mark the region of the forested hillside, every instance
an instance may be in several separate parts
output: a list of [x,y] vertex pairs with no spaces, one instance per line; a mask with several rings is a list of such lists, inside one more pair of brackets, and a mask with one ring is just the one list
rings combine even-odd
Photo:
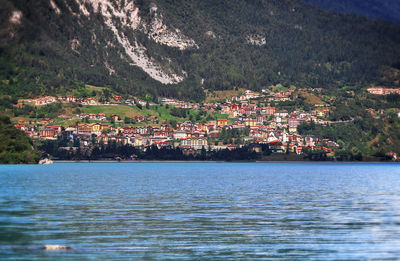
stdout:
[[11,164],[22,163],[28,164],[29,163],[37,163],[39,159],[40,155],[33,147],[33,143],[24,132],[17,129],[13,126],[8,117],[4,116],[0,116],[0,163],[4,164],[5,163]]
[[1,0],[0,21],[0,94],[14,97],[34,97],[46,94],[65,94],[85,84],[111,87],[119,92],[152,97],[167,96],[201,101],[205,98],[203,89],[220,90],[242,88],[258,90],[272,84],[295,85],[301,87],[319,87],[331,90],[347,85],[363,87],[375,84],[392,86],[399,85],[397,72],[400,68],[400,25],[378,21],[372,21],[357,16],[337,14],[319,9],[309,4],[293,0],[268,1],[216,0],[159,0],[155,1],[139,0],[133,1],[83,0],[70,1],[60,0]]

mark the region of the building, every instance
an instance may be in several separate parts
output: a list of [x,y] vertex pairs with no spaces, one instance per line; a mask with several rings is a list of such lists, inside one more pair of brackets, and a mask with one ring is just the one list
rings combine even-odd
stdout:
[[57,133],[55,129],[49,128],[44,128],[46,129],[41,129],[40,132],[40,138],[45,139],[57,139]]
[[368,88],[367,91],[372,94],[379,95],[383,95],[396,94],[400,94],[400,89],[395,89],[385,88],[375,87],[373,88]]
[[180,144],[181,147],[189,147],[198,150],[208,146],[208,143],[207,138],[203,137],[199,137],[197,138],[193,137],[191,138],[185,138],[181,139]]
[[57,101],[57,98],[52,96],[47,96],[45,97],[34,99],[34,102],[36,106],[40,106],[49,104],[53,103]]
[[90,136],[92,133],[92,126],[91,126],[88,124],[77,124],[76,129],[77,135],[79,135]]
[[185,131],[175,131],[173,135],[173,138],[176,139],[183,139],[187,137],[187,132]]
[[286,110],[279,110],[281,111],[276,111],[275,114],[275,116],[283,117],[287,117],[288,115],[288,111]]
[[217,126],[219,127],[223,127],[227,125],[228,125],[228,120],[226,119],[218,119],[217,122]]
[[261,125],[265,122],[263,121],[266,121],[266,119],[264,115],[257,115],[256,118],[258,124]]
[[119,122],[119,116],[117,115],[112,115],[111,117],[114,122]]
[[289,118],[288,120],[288,124],[289,132],[295,132],[297,131],[297,127],[303,123],[304,121],[303,119],[293,118]]
[[55,130],[57,134],[61,134],[62,130],[62,126],[60,125],[48,125],[45,127],[49,129],[53,129]]
[[245,125],[250,127],[254,127],[257,126],[257,121],[256,119],[248,118],[245,120]]

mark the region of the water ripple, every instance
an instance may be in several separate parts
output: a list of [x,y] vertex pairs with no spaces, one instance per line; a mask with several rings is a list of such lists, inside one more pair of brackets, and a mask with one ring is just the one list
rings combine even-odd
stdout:
[[[395,164],[260,164],[136,163],[132,164],[55,164],[51,166],[0,166],[0,260],[28,259],[33,260],[97,260],[128,259],[151,260],[266,260],[270,259],[295,260],[400,260],[400,168]],[[46,251],[41,248],[47,244],[58,244],[72,247],[71,251]]]

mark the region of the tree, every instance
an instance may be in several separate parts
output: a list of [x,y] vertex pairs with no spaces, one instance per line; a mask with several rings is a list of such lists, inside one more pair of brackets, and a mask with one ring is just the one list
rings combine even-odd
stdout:
[[201,115],[199,112],[196,116],[196,122],[200,121],[201,119]]
[[25,133],[14,127],[9,118],[5,116],[0,116],[0,163],[14,164],[25,163],[23,164],[33,163],[37,163],[40,157],[39,152],[33,147],[33,143]]
[[109,101],[111,94],[110,96],[110,91],[107,89],[103,89],[103,94],[105,98],[106,101]]

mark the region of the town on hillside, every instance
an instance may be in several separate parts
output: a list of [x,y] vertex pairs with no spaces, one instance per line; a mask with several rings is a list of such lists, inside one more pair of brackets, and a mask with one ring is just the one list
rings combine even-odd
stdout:
[[[267,154],[280,154],[307,155],[314,153],[325,158],[333,158],[336,152],[341,150],[343,145],[337,141],[316,136],[312,134],[302,135],[300,129],[308,125],[322,125],[341,124],[355,119],[329,121],[330,105],[317,98],[322,89],[302,89],[294,87],[286,88],[280,84],[272,88],[264,89],[260,92],[242,90],[220,102],[212,101],[201,103],[188,102],[169,98],[160,98],[155,102],[135,97],[127,98],[113,94],[108,101],[101,101],[94,97],[79,98],[72,96],[45,96],[34,99],[20,99],[15,107],[22,109],[26,106],[38,107],[54,104],[72,104],[75,109],[64,114],[60,114],[55,117],[43,117],[39,119],[27,118],[16,119],[15,127],[23,131],[35,141],[41,143],[42,154],[48,154],[57,159],[136,159],[139,153],[157,149],[179,150],[180,154],[194,158],[199,155],[221,151],[233,151],[245,148],[254,155]],[[275,105],[285,103],[294,103],[300,97],[314,97],[314,105],[306,111],[291,105],[287,109]],[[373,94],[386,95],[400,90],[379,90],[379,88],[371,88],[366,91]],[[116,147],[135,148],[127,153],[120,153]],[[397,153],[388,152],[387,156],[397,160]]]

